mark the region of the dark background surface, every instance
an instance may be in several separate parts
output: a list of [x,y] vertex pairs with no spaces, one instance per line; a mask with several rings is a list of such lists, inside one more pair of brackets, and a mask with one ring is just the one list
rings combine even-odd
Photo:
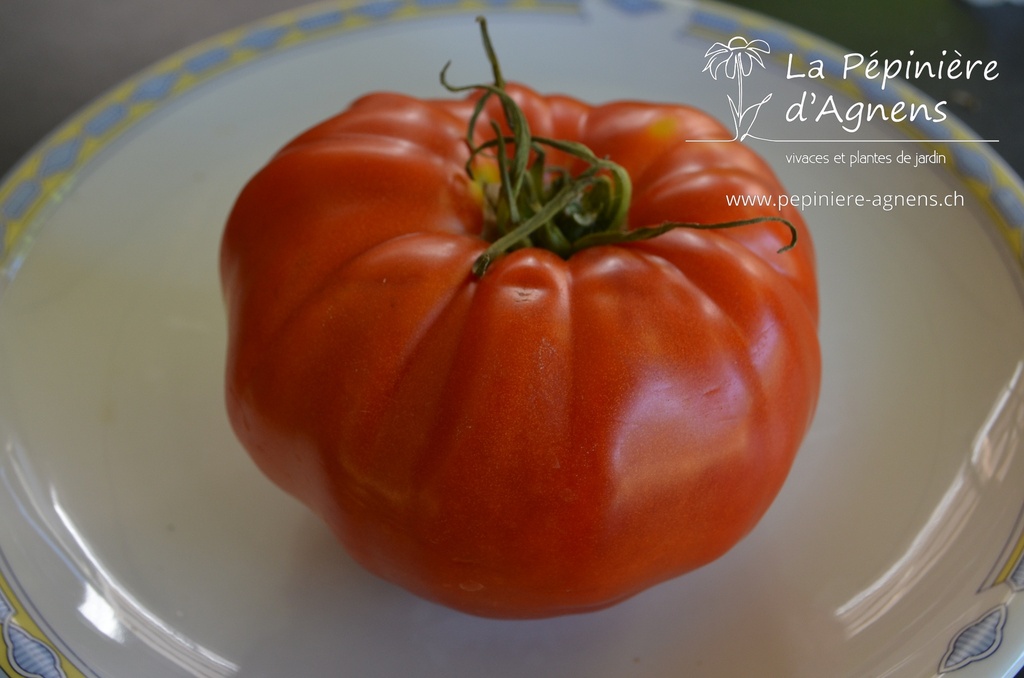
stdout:
[[[274,13],[308,4],[301,0],[29,0],[0,0],[0,175],[4,174],[45,136],[87,103],[146,66],[198,41]],[[1000,76],[994,81],[928,81],[914,83],[932,97],[950,102],[947,108],[983,138],[1000,140],[993,147],[1020,176],[1024,170],[1024,5],[975,7],[962,0],[866,0],[825,4],[819,0],[792,0],[784,4],[770,0],[743,0],[732,3],[750,8],[822,36],[851,51],[901,58],[912,48],[921,56],[957,49],[968,59],[998,60]]]

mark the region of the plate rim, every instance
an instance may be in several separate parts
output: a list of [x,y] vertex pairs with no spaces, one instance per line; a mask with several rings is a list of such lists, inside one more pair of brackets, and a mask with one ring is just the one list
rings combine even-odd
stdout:
[[[35,222],[46,208],[72,187],[77,176],[112,143],[153,114],[185,94],[247,64],[287,50],[363,29],[400,22],[491,11],[503,13],[582,12],[587,0],[322,0],[260,19],[202,40],[159,60],[96,97],[41,140],[0,179],[0,279],[0,300],[7,280],[13,279]],[[1019,273],[1024,269],[1024,183],[1002,158],[952,114],[941,125],[951,142],[936,141],[933,147],[955,158],[947,169],[978,198],[998,228],[1002,246],[1012,257]],[[22,676],[97,676],[34,608],[0,544],[0,644],[6,648],[0,667]],[[594,0],[626,14],[639,14],[671,8],[690,10],[686,32],[715,38],[739,34],[790,45],[792,55],[836,60],[844,52],[840,46],[803,29],[754,11],[710,0]],[[1012,600],[1022,587],[1014,579],[1024,568],[1024,505],[1013,532],[1007,539],[1002,562],[994,563],[992,586],[1007,585],[1012,590],[1004,600],[952,635],[945,656],[936,660],[937,673],[952,672],[995,655],[1002,645],[1007,618],[1022,605]],[[858,100],[872,100],[878,93],[873,82],[856,76],[837,90]],[[913,103],[932,100],[903,80],[888,83],[890,95]],[[18,650],[33,649],[40,664],[18,664]],[[911,138],[921,132],[908,122],[889,125]],[[1024,653],[1006,665],[1011,673],[1024,667]]]

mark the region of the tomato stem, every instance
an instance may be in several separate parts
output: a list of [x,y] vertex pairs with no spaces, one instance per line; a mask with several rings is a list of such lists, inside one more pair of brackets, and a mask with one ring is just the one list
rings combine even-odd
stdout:
[[683,228],[695,230],[718,230],[745,226],[768,222],[781,222],[789,228],[791,235],[791,241],[776,252],[780,254],[793,248],[797,241],[797,232],[792,223],[785,219],[772,216],[763,216],[746,219],[726,222],[708,224],[685,222],[666,222],[658,226],[638,228],[630,231],[614,233],[604,232],[591,233],[572,243],[577,250],[600,245],[639,241],[649,239],[678,228]]
[[482,39],[487,56],[492,68],[494,80],[494,86],[500,89],[504,89],[505,85],[505,81],[502,75],[499,62],[487,29],[486,22],[486,18],[479,15],[476,19],[481,27]]
[[[526,115],[505,88],[506,84],[488,31],[485,16],[476,18],[480,25],[485,52],[492,68],[494,84],[452,85],[446,80],[450,61],[440,73],[441,84],[451,92],[477,91],[481,93],[470,116],[466,139],[471,154],[466,164],[466,173],[474,180],[473,165],[482,153],[491,150],[498,169],[500,185],[492,192],[484,183],[484,194],[494,216],[496,237],[474,263],[472,272],[481,277],[498,257],[516,249],[533,246],[544,247],[566,258],[585,248],[638,241],[656,237],[676,228],[703,229],[724,229],[775,221],[783,223],[790,229],[791,241],[779,253],[792,248],[797,243],[797,230],[789,221],[780,217],[768,216],[714,224],[667,222],[656,226],[628,229],[627,220],[632,193],[632,184],[626,169],[609,159],[597,157],[585,144],[532,135]],[[491,97],[498,98],[509,134],[503,134],[498,122],[490,120],[493,137],[479,144],[474,141],[478,121]],[[546,166],[546,147],[583,160],[587,167],[573,177],[563,168]]]

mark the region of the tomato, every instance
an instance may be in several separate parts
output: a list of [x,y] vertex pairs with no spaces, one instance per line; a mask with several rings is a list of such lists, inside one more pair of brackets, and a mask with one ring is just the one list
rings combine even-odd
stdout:
[[[752,529],[778,494],[813,416],[820,378],[813,244],[798,211],[728,205],[726,195],[773,195],[785,192],[766,162],[738,142],[696,143],[694,139],[728,139],[732,135],[713,118],[691,107],[625,101],[592,106],[565,95],[543,96],[520,84],[503,87],[520,108],[534,136],[579,142],[620,165],[633,182],[624,231],[671,222],[710,223],[784,217],[721,230],[675,228],[650,239],[589,246],[566,255],[533,245],[497,255],[483,274],[472,267],[489,246],[486,184],[497,172],[494,159],[513,148],[475,153],[473,176],[465,171],[472,152],[465,133],[476,106],[475,139],[498,143],[490,122],[509,128],[500,99],[476,92],[464,98],[423,100],[392,93],[369,94],[285,146],[244,188],[229,218],[222,241],[221,273],[229,320],[226,397],[230,420],[241,442],[266,476],[317,512],[362,566],[418,595],[468,613],[503,618],[541,617],[599,609],[717,559]],[[545,161],[580,170],[581,160],[554,146]],[[778,254],[795,233],[798,245]]]

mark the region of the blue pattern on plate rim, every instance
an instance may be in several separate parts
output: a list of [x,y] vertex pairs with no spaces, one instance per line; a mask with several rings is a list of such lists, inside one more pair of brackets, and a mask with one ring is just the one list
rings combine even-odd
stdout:
[[999,648],[1007,616],[1007,608],[1005,604],[1001,604],[986,613],[980,618],[960,631],[950,642],[948,650],[939,665],[940,673],[955,671],[972,663],[989,657]]
[[54,651],[48,646],[32,636],[15,624],[5,622],[3,629],[4,639],[8,647],[8,658],[14,668],[20,675],[32,678],[66,678],[66,674],[60,665],[60,661]]
[[0,633],[7,650],[7,659],[12,669],[25,678],[68,678],[61,665],[60,658],[52,648],[23,629],[14,619],[16,610],[3,591],[0,591]]

